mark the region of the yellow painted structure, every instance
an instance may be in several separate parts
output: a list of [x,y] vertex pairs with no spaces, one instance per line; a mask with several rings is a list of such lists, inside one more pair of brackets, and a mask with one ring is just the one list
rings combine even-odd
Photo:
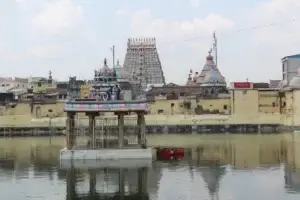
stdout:
[[11,107],[4,106],[0,106],[0,112],[2,116],[20,116],[24,115],[33,117],[37,118],[48,117],[59,117],[64,116],[63,108],[64,104],[63,102],[58,102],[54,104],[36,104],[30,105],[32,104],[27,102],[25,103],[19,103]]
[[163,97],[159,97],[155,99],[155,102],[151,103],[151,114],[161,114],[179,114],[183,113],[182,109],[181,109],[179,100],[167,100],[167,99]]
[[[209,112],[213,112],[217,110],[219,113],[226,114],[230,114],[230,98],[208,99],[202,99],[196,100],[196,97],[178,99],[174,100],[167,100],[166,97],[156,97],[155,102],[151,103],[151,113],[154,114],[159,114],[159,113],[167,115],[193,114],[195,114],[195,108],[200,107],[205,111]],[[190,103],[190,108],[186,107],[184,103]]]
[[[224,114],[228,116],[228,119],[223,119],[223,123],[242,124],[279,124],[291,126],[300,126],[300,104],[296,103],[300,101],[300,90],[286,91],[282,92],[274,90],[261,90],[254,89],[250,90],[231,90],[229,98],[209,99],[201,99],[195,100],[194,98],[190,98],[191,105],[191,109],[188,109],[183,106],[183,99],[173,100],[168,100],[165,98],[160,97],[156,99],[156,101],[151,104],[151,114],[157,115],[159,110],[163,110],[159,115],[176,115],[180,119],[179,115],[185,115],[190,114],[193,121],[197,121],[199,117],[195,113],[194,109],[198,106],[201,106],[203,110],[210,111],[218,110],[220,114]],[[215,122],[215,123],[219,123],[217,116]],[[212,116],[205,113],[205,116]]]
[[211,112],[218,111],[221,113],[228,114],[230,114],[230,109],[231,107],[230,102],[230,98],[222,98],[218,99],[200,99],[197,105],[201,106],[204,109],[202,110],[207,110]]
[[52,88],[53,87],[50,83],[49,85],[47,79],[38,77],[31,77],[29,81],[30,82],[29,84],[32,89],[33,89],[33,93],[46,93],[46,89],[48,88]]
[[[231,90],[229,98],[207,99],[196,99],[196,97],[185,98],[181,98],[173,100],[169,100],[164,97],[158,97],[151,104],[151,114],[146,117],[147,124],[234,124],[279,124],[291,126],[300,126],[300,110],[298,102],[300,102],[300,90],[287,91],[283,92],[266,90]],[[65,122],[63,109],[64,102],[58,102],[55,104],[33,104],[20,102],[13,106],[0,106],[0,124],[19,124],[19,121],[30,121],[31,119],[48,118],[55,118],[59,121]],[[89,86],[81,87],[81,97],[84,98],[89,90]],[[194,110],[200,107],[206,112],[197,115]],[[113,119],[116,116],[107,116]],[[217,109],[219,114],[214,113]],[[127,116],[133,118],[136,116]],[[185,106],[188,102],[189,106]],[[80,117],[85,117],[84,114]]]

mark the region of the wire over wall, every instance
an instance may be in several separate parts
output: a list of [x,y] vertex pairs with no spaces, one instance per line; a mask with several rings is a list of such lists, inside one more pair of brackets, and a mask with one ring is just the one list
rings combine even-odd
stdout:
[[[237,28],[230,32],[233,33],[240,33],[244,32],[255,31],[268,28],[292,23],[299,22],[300,17],[293,17],[295,18],[285,20],[283,21],[279,21],[267,24],[261,25],[252,26],[241,28]],[[193,41],[203,39],[211,38],[211,36],[204,35],[200,36],[202,35],[179,40],[175,40],[171,41],[160,42],[160,45],[165,45],[178,43],[185,42]],[[219,34],[221,33],[222,35],[222,31],[220,31],[216,30],[216,33]]]

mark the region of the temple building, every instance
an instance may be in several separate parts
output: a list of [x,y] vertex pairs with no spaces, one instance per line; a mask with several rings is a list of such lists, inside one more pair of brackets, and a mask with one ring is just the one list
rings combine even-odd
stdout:
[[94,79],[90,88],[90,93],[89,98],[96,99],[103,101],[122,99],[125,100],[132,100],[132,88],[130,82],[130,74],[125,69],[121,67],[118,60],[116,67],[112,68],[108,67],[107,62],[105,58],[103,67],[99,70],[95,70],[94,73]]
[[[65,93],[66,91],[67,95],[67,98],[72,99],[80,98],[81,96],[81,86],[85,85],[85,81],[81,80],[77,80],[77,77],[73,76],[74,77],[69,77],[69,80],[66,86],[65,86],[62,84],[57,85],[57,89],[59,89],[60,94],[62,98],[59,99],[64,99],[66,98]],[[64,86],[65,87],[67,88],[65,92],[64,90]]]
[[118,59],[117,64],[114,68],[116,75],[117,81],[123,93],[123,96],[124,100],[131,100],[133,97],[134,93],[131,81],[131,76],[129,72],[124,68],[120,65],[119,61]]
[[215,96],[219,94],[220,93],[227,93],[227,85],[224,77],[219,70],[214,61],[214,59],[212,55],[211,56],[211,51],[209,51],[209,55],[206,58],[206,62],[203,67],[200,73],[196,72],[195,73],[193,77],[192,76],[192,70],[190,71],[188,79],[186,85],[197,85],[201,87],[201,92],[203,96]]
[[119,82],[129,82],[131,77],[130,73],[125,69],[121,66],[119,60],[117,60],[117,64],[118,65],[114,66],[114,70],[115,70],[118,81]]
[[124,94],[124,100],[129,100],[129,99],[128,95],[132,97],[129,98],[138,99],[142,99],[145,95],[144,89],[142,86],[143,81],[145,77],[144,76],[134,72],[131,75],[130,72],[128,70],[120,65],[119,61],[117,61],[117,65],[113,68],[116,72],[117,80],[120,86],[121,89],[122,87],[122,91],[126,91]]
[[[74,165],[72,160],[93,160],[97,163],[97,160],[115,160],[132,158],[139,159],[149,158],[146,162],[144,166],[148,166],[152,160],[152,149],[147,147],[145,123],[145,115],[150,111],[148,102],[144,100],[136,100],[132,99],[129,80],[125,71],[119,65],[116,69],[108,67],[107,62],[105,58],[103,67],[98,70],[94,70],[94,78],[91,82],[89,97],[85,99],[78,98],[70,99],[64,104],[64,110],[67,114],[67,118],[66,122],[67,128],[66,139],[67,143],[66,148],[62,149],[60,153],[60,159],[64,161],[66,166]],[[76,142],[75,121],[76,115],[82,113],[88,116],[89,120],[88,132],[86,134],[89,138],[86,144],[78,146]],[[111,132],[107,128],[97,129],[96,119],[99,115],[103,115],[106,113],[117,115],[117,126],[115,130],[117,134],[118,138],[111,138]],[[137,131],[131,134],[124,131],[125,124],[124,123],[125,116],[134,112],[137,116]],[[104,149],[110,149],[109,151]]]
[[90,97],[88,97],[92,99],[96,99],[99,101],[106,101],[115,99],[118,97],[112,96],[112,93],[115,88],[118,92],[117,96],[118,95],[120,95],[120,90],[118,87],[116,75],[116,71],[108,67],[107,62],[105,58],[103,67],[99,70],[95,70],[94,73],[94,81],[92,86],[90,89]]
[[127,51],[125,56],[124,67],[132,76],[139,76],[139,80],[143,89],[146,89],[148,84],[165,84],[165,79],[161,64],[157,50],[156,43],[156,38],[133,38],[128,40],[127,45]]

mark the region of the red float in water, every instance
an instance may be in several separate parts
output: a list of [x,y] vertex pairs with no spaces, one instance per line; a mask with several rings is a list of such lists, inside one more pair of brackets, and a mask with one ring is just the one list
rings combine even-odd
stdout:
[[184,149],[180,148],[177,148],[177,150],[176,148],[174,152],[175,156],[179,156],[184,157]]
[[181,160],[184,156],[184,149],[182,148],[157,148],[157,153],[156,151],[157,157],[157,159],[160,160],[173,160],[173,159],[177,160]]

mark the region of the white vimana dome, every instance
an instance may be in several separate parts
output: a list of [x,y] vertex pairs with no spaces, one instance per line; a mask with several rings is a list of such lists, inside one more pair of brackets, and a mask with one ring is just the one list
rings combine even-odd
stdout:
[[212,84],[217,85],[216,82],[219,85],[226,85],[225,79],[224,78],[218,69],[214,61],[214,57],[211,55],[211,51],[209,51],[209,55],[206,57],[206,61],[203,67],[201,72],[196,78],[196,83],[205,86],[203,85]]
[[215,68],[211,68],[206,74],[202,83],[203,86],[218,86],[216,85],[222,86],[226,86],[226,83],[224,78],[219,71]]

